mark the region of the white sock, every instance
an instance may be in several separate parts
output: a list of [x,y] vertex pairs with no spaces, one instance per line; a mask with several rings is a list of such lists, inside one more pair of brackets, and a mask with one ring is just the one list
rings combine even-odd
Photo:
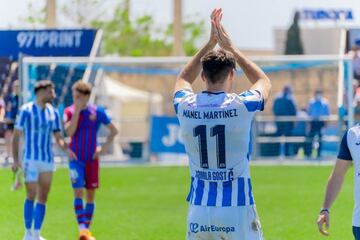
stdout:
[[32,232],[31,229],[26,229],[25,234],[27,236],[32,236]]
[[80,224],[79,227],[80,230],[86,229],[86,228],[85,224]]
[[40,231],[38,230],[34,230],[34,232],[33,236],[35,237],[39,237],[40,235]]

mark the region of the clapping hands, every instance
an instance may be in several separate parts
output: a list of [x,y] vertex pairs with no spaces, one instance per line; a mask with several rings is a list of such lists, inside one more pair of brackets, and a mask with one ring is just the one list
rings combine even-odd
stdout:
[[228,33],[225,29],[221,22],[223,14],[222,9],[220,8],[215,8],[211,14],[211,31],[210,38],[209,42],[214,45],[219,44],[220,47],[226,50],[231,51],[234,49],[233,44]]

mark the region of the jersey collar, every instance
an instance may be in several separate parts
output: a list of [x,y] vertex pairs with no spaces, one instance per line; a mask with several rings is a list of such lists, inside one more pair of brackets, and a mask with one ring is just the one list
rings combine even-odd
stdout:
[[206,91],[202,91],[202,93],[207,94],[212,94],[217,95],[226,93],[224,91],[216,92]]

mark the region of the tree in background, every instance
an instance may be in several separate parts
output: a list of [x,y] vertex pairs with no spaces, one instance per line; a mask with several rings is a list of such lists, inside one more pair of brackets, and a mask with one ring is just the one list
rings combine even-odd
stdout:
[[24,22],[30,24],[31,27],[34,28],[40,26],[44,27],[46,23],[46,12],[45,5],[38,9],[34,6],[32,2],[28,2],[27,4],[27,8],[29,13],[29,15],[20,18],[20,22]]
[[299,24],[300,13],[297,11],[294,16],[293,22],[287,32],[287,36],[285,50],[285,54],[288,55],[304,54],[300,31]]
[[[130,56],[167,56],[171,55],[173,44],[172,34],[173,28],[172,23],[164,27],[156,26],[154,19],[151,15],[144,15],[135,19],[130,18],[129,0],[123,0],[114,10],[112,16],[105,16],[109,8],[105,1],[95,0],[69,0],[67,4],[58,7],[59,20],[64,19],[68,22],[70,22],[72,26],[101,28],[104,32],[103,39],[103,46],[102,50],[103,54]],[[197,49],[197,41],[201,39],[205,32],[204,20],[199,21],[188,21],[183,23],[183,47],[186,55],[192,55],[196,53]],[[45,26],[45,8],[38,12],[32,7],[29,8],[30,14],[24,20],[33,26]]]

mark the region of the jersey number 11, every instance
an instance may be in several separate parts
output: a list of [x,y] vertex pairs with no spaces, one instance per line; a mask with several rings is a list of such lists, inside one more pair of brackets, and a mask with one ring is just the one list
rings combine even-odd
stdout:
[[[216,125],[210,129],[210,136],[212,137],[216,137],[216,148],[217,162],[218,168],[226,168],[226,164],[225,143],[225,125]],[[198,125],[193,129],[193,133],[194,137],[198,137],[200,157],[200,166],[203,168],[209,168],[208,158],[207,139],[207,131],[206,125]]]

